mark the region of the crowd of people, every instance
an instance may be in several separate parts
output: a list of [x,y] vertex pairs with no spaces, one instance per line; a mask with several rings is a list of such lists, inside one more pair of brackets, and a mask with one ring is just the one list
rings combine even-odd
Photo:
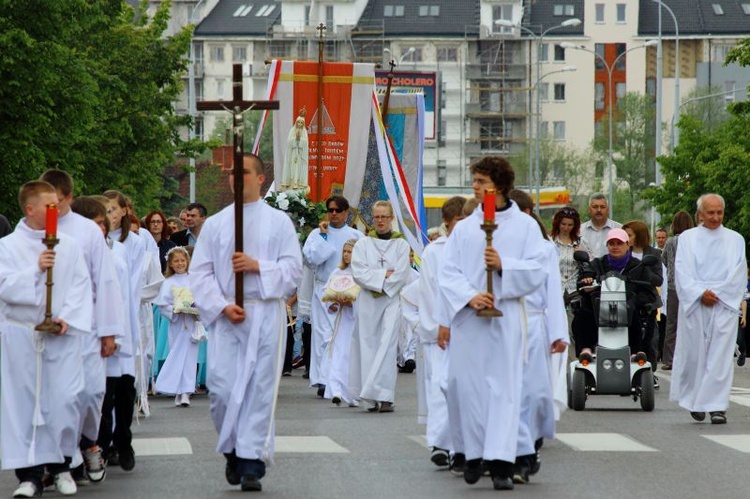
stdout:
[[[561,208],[553,217],[550,233],[534,212],[530,196],[514,188],[514,170],[504,157],[485,157],[471,166],[474,199],[457,196],[444,202],[441,227],[432,229],[421,258],[416,259],[404,236],[394,229],[394,210],[387,200],[372,205],[372,229],[365,233],[348,225],[350,208],[347,198],[335,194],[325,200],[326,216],[301,245],[289,216],[262,201],[263,161],[246,154],[243,173],[243,251],[236,251],[233,206],[209,217],[205,206],[192,202],[175,219],[155,210],[140,219],[130,201],[117,190],[76,198],[70,175],[54,169],[20,187],[19,205],[25,217],[0,243],[0,443],[3,469],[14,469],[20,484],[13,497],[37,497],[46,486],[72,496],[80,483],[104,481],[107,466],[136,467],[130,425],[137,412],[148,417],[150,394],[173,394],[175,406],[189,407],[193,394],[206,388],[228,484],[257,492],[273,454],[274,418],[280,381],[300,365],[317,395],[332,403],[379,414],[397,411],[397,374],[416,370],[418,421],[425,425],[430,460],[473,484],[488,474],[497,491],[527,483],[540,468],[539,453],[545,439],[554,438],[556,423],[565,407],[569,360],[592,361],[599,337],[593,283],[612,271],[628,276],[628,341],[632,355],[672,373],[670,396],[696,420],[725,424],[736,341],[740,343],[738,364],[744,364],[747,273],[744,238],[723,226],[724,200],[716,193],[698,199],[696,219],[682,211],[673,217],[671,230],[657,229],[653,247],[647,225],[637,219],[623,224],[610,219],[606,195],[590,196],[586,223],[574,207]],[[42,334],[34,329],[44,319],[47,269],[55,270],[51,305],[56,331]],[[60,209],[56,232],[50,233],[50,204]],[[47,237],[59,240],[52,250],[40,242]],[[489,245],[485,230],[494,225]]]

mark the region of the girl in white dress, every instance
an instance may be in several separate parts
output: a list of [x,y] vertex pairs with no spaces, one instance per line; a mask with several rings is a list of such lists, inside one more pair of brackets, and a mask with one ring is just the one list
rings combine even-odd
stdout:
[[195,390],[197,368],[198,346],[195,328],[202,329],[198,321],[198,313],[193,300],[188,271],[190,257],[185,247],[174,247],[167,254],[167,269],[165,273],[166,278],[162,285],[159,295],[153,303],[158,306],[161,313],[169,323],[168,335],[169,353],[156,381],[156,390],[163,393],[175,394],[175,405],[185,407],[190,406],[190,396]]
[[324,355],[329,356],[330,362],[330,368],[328,382],[326,386],[324,397],[331,400],[337,406],[344,402],[353,408],[357,405],[356,398],[357,394],[350,394],[348,381],[349,377],[350,349],[352,333],[356,322],[356,298],[360,288],[354,281],[350,268],[352,249],[357,240],[351,239],[344,243],[341,263],[329,278],[322,301],[329,302],[328,313],[336,314],[335,327],[329,346]]

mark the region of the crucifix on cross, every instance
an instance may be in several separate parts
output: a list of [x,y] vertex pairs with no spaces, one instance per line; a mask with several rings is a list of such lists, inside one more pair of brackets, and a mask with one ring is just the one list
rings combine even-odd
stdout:
[[[233,114],[233,153],[235,236],[235,252],[244,252],[243,223],[243,206],[244,176],[243,155],[244,151],[243,138],[244,129],[243,124],[245,113],[252,110],[279,110],[279,101],[243,101],[242,64],[234,64],[232,81],[233,89],[233,97],[231,101],[205,101],[197,102],[196,106],[198,111],[211,111],[224,110]],[[238,271],[235,275],[235,297],[236,305],[243,308],[244,299],[243,278],[243,273]]]

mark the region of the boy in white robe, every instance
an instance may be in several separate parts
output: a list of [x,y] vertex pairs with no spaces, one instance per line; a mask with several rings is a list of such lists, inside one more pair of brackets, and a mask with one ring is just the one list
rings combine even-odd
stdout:
[[[41,180],[49,182],[56,190],[60,215],[58,225],[58,232],[74,238],[81,248],[92,281],[93,311],[92,335],[86,338],[82,345],[85,388],[82,393],[81,408],[80,451],[83,457],[88,478],[95,483],[100,482],[106,477],[101,448],[96,444],[101,420],[101,411],[106,385],[105,359],[115,352],[115,338],[123,335],[121,301],[115,267],[103,233],[97,223],[102,223],[106,217],[106,207],[94,199],[81,199],[76,210],[70,209],[73,201],[73,181],[69,174],[62,170],[49,170],[42,175]],[[83,477],[83,468],[77,467],[73,474],[78,481]],[[82,215],[77,210],[82,210]]]
[[393,412],[397,371],[397,346],[402,317],[399,293],[408,282],[412,272],[409,262],[409,245],[399,234],[392,231],[393,209],[388,201],[378,201],[373,204],[372,211],[375,228],[371,233],[356,244],[352,256],[352,273],[355,280],[362,288],[358,298],[359,306],[356,329],[352,338],[352,357],[350,363],[350,389],[366,403],[369,412]]
[[681,233],[675,261],[675,283],[679,302],[677,342],[674,357],[670,398],[689,411],[694,420],[703,421],[709,411],[712,424],[724,424],[733,380],[733,357],[735,346],[738,312],[746,284],[747,266],[745,254],[745,242],[743,236],[722,226],[725,204],[723,198],[715,194],[705,194],[698,201],[698,211],[703,220],[703,225]]
[[[514,171],[504,157],[486,157],[471,166],[475,198],[484,199],[487,188],[496,190],[494,220],[498,227],[494,232],[492,246],[487,248],[482,227],[484,216],[481,208],[456,225],[445,247],[444,262],[439,274],[441,305],[450,321],[450,342],[447,399],[456,463],[465,459],[464,480],[470,484],[476,483],[482,475],[482,459],[492,475],[494,489],[513,489],[512,472],[516,456],[522,382],[522,355],[526,332],[522,298],[542,285],[547,277],[543,240],[536,222],[521,212],[507,197],[514,181]],[[486,318],[477,316],[477,311],[494,307],[503,312],[501,317]],[[486,292],[488,268],[492,271],[494,296]]]
[[[244,252],[234,252],[234,206],[227,207],[206,221],[195,249],[191,268],[194,297],[202,319],[212,334],[209,342],[207,384],[210,391],[210,412],[219,437],[217,448],[227,459],[225,474],[227,481],[247,491],[262,490],[260,480],[265,474],[266,463],[272,458],[274,433],[273,416],[285,349],[287,319],[284,300],[294,293],[302,274],[302,261],[298,238],[291,221],[285,213],[270,207],[260,197],[260,188],[265,178],[263,162],[257,156],[246,155],[244,159],[244,227]],[[244,309],[234,303],[235,287],[235,272],[244,274]],[[230,184],[233,188],[234,176],[230,175]]]
[[443,260],[443,254],[447,240],[453,228],[463,218],[462,211],[467,200],[460,195],[446,200],[442,208],[442,217],[448,236],[441,236],[426,247],[422,255],[419,288],[419,347],[422,361],[417,372],[422,381],[418,386],[418,392],[423,393],[426,404],[426,434],[427,444],[431,449],[431,461],[437,466],[445,466],[449,464],[449,453],[453,448],[451,440],[446,399],[440,385],[447,367],[447,353],[437,344],[439,328],[441,324],[436,308],[438,289],[438,272]]
[[[3,469],[15,469],[20,484],[13,497],[33,497],[41,492],[44,465],[55,477],[55,487],[64,495],[74,494],[77,488],[69,472],[69,465],[78,446],[80,414],[78,399],[84,387],[83,366],[81,359],[81,337],[90,334],[92,322],[92,292],[89,274],[79,248],[73,239],[63,234],[56,235],[60,241],[53,251],[46,249],[42,241],[45,236],[47,206],[58,202],[55,189],[44,181],[33,181],[22,186],[19,195],[19,204],[25,216],[13,233],[0,241],[0,316],[5,317],[0,327],[2,372],[0,376],[0,442]],[[46,271],[53,267],[55,284],[52,289],[52,318],[61,328],[60,334],[39,333],[34,329],[44,318],[46,302]]]
[[319,227],[311,232],[305,242],[302,252],[305,259],[314,272],[314,292],[311,302],[311,345],[309,373],[310,386],[318,387],[318,395],[323,397],[327,380],[327,360],[325,355],[334,330],[335,315],[328,312],[329,303],[323,303],[322,299],[328,279],[339,264],[344,243],[351,239],[357,240],[365,236],[359,231],[346,225],[349,212],[349,202],[342,196],[336,195],[326,199],[327,219],[319,223]]

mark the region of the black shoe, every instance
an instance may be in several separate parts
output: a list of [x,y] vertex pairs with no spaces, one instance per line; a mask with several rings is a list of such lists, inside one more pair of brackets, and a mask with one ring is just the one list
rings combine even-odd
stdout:
[[292,376],[292,372],[290,371],[284,371],[282,375],[282,377],[290,377]]
[[726,424],[727,420],[725,411],[712,411],[714,412],[710,412],[711,422],[713,424]]
[[107,450],[105,461],[106,459],[107,466],[119,466],[120,462],[119,453],[116,447],[112,446]]
[[432,463],[439,467],[443,467],[449,465],[449,454],[447,450],[436,447],[433,447],[430,458]]
[[463,474],[465,482],[470,485],[477,483],[482,476],[483,472],[482,461],[481,459],[475,459],[466,461],[466,466]]
[[119,452],[119,464],[121,468],[125,471],[130,471],[134,469],[135,465],[135,459],[133,447],[129,445],[118,450]]
[[233,452],[224,454],[226,460],[225,473],[225,477],[227,481],[230,485],[240,485],[242,477],[239,474],[237,470],[237,455]]
[[260,480],[256,476],[251,474],[247,474],[242,476],[241,481],[241,491],[262,491],[262,486]]
[[464,454],[460,453],[455,453],[450,459],[449,468],[451,473],[455,476],[463,476],[465,469],[466,462]]
[[309,372],[308,370],[304,370],[306,371],[304,372],[302,377],[304,378],[302,379],[309,379]]
[[540,456],[538,451],[529,466],[529,473],[530,475],[534,475],[538,473],[540,469],[541,465],[541,460]]
[[513,479],[507,477],[493,476],[492,478],[494,490],[514,490],[514,483]]
[[[529,483],[529,479],[530,471],[529,466],[525,464],[515,464],[513,470],[512,483],[521,484],[525,484]],[[494,479],[493,482],[494,485]]]
[[293,369],[297,369],[301,368],[305,366],[305,363],[303,357],[299,357],[295,358],[292,362],[292,367]]
[[324,398],[325,390],[325,385],[318,385],[317,392],[317,396],[321,398]]
[[705,412],[692,412],[691,410],[690,414],[692,418],[696,421],[700,422],[704,421],[706,416]]
[[416,364],[414,360],[410,359],[409,359],[405,361],[404,366],[399,370],[403,373],[413,373],[416,368]]
[[746,355],[742,353],[738,356],[737,361],[737,365],[740,366],[740,367],[745,365],[746,357]]

